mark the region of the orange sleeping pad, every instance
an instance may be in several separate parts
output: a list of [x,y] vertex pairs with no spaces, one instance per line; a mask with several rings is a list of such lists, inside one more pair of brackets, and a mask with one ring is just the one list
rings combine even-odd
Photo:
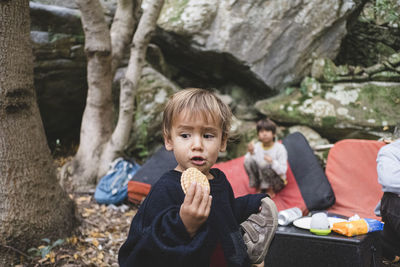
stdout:
[[148,194],[151,188],[151,185],[146,183],[135,181],[132,180],[128,182],[128,200],[133,203],[138,204],[140,204]]
[[328,155],[327,163],[325,172],[336,196],[336,203],[327,211],[351,217],[356,213],[362,218],[382,219],[374,215],[374,209],[381,198],[383,194],[381,186],[378,182],[377,178],[376,161],[378,151],[386,143],[377,141],[370,140],[350,139],[346,139],[338,142],[332,147]]

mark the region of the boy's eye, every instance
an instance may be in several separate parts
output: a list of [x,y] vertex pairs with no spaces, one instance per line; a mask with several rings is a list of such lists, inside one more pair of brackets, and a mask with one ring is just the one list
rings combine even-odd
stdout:
[[204,138],[209,139],[209,138],[213,138],[215,136],[212,134],[204,134]]
[[184,133],[179,135],[183,138],[187,138],[191,135]]

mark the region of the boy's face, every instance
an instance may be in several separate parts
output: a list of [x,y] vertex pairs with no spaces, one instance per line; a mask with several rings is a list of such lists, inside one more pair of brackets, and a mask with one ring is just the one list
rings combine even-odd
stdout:
[[265,145],[269,145],[273,143],[274,142],[274,138],[275,136],[272,131],[268,130],[262,129],[258,132],[258,137],[259,141],[263,143]]
[[183,171],[190,167],[195,167],[205,174],[210,179],[212,179],[212,175],[208,172],[217,160],[219,151],[224,151],[226,148],[226,140],[222,141],[222,131],[219,122],[215,122],[211,119],[207,120],[202,116],[191,116],[187,112],[183,112],[174,119],[171,129],[171,138],[165,137],[165,145],[167,150],[172,150],[179,165],[174,169],[178,171]]

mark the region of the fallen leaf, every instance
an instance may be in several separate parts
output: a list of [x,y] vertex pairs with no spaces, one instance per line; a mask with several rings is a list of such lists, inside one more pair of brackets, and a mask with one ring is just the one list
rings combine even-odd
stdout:
[[99,241],[95,238],[93,238],[92,244],[97,247],[99,246]]

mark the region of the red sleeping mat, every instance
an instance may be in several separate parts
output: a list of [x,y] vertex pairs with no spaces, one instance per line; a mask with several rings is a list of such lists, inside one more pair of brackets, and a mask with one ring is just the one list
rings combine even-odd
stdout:
[[370,140],[351,139],[347,139],[338,142],[332,147],[328,155],[326,170],[326,174],[336,197],[336,202],[328,211],[347,216],[352,216],[357,213],[361,218],[371,218],[380,220],[381,218],[375,216],[374,209],[381,198],[383,194],[381,186],[377,181],[376,160],[377,154],[380,148],[386,144],[382,142]]
[[[225,162],[217,163],[212,167],[218,168],[224,172],[232,187],[236,198],[243,195],[255,193],[255,189],[249,187],[248,182],[248,176],[244,168],[244,156]],[[288,183],[286,187],[273,198],[273,199],[277,206],[278,210],[282,210],[297,206],[302,209],[306,209],[306,206],[300,192],[299,188],[295,179],[289,166],[287,173],[287,179]]]

